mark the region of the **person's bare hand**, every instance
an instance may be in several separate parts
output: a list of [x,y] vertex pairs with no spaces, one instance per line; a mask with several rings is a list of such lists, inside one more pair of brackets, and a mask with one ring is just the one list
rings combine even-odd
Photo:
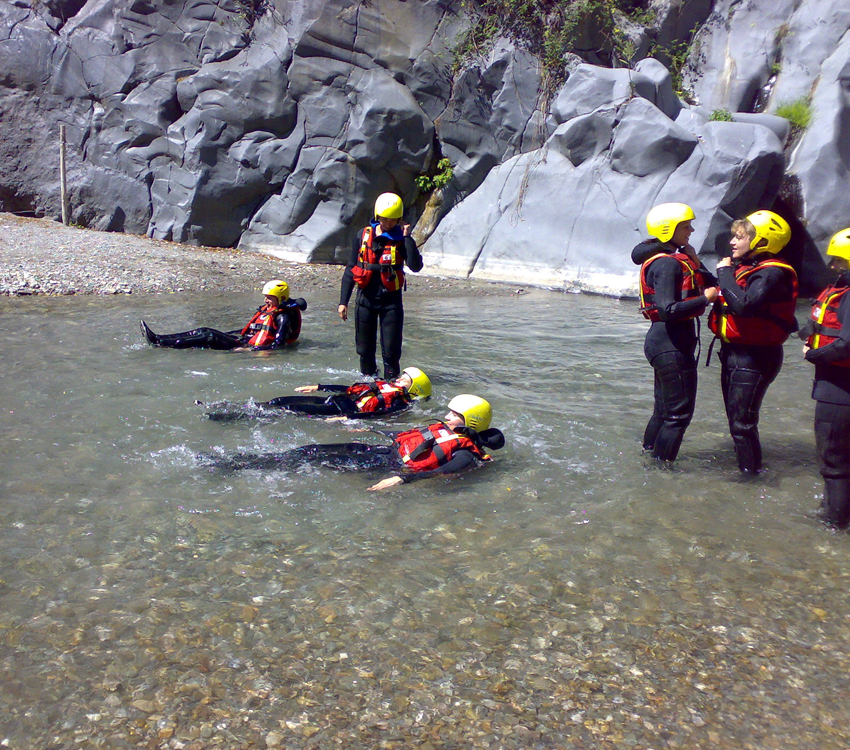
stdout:
[[338,306],[338,312],[339,316],[343,321],[347,321],[347,314],[348,306],[342,304]]
[[721,259],[717,264],[717,268],[726,267],[732,267],[732,258],[728,256]]
[[305,385],[307,386],[296,387],[294,390],[301,393],[310,393],[314,392],[318,390],[318,385]]
[[719,292],[718,287],[709,287],[704,291],[704,295],[707,299],[709,303],[713,303],[717,299]]
[[377,491],[384,490],[402,483],[403,481],[401,477],[397,476],[393,476],[384,479],[372,486],[368,488],[368,491]]

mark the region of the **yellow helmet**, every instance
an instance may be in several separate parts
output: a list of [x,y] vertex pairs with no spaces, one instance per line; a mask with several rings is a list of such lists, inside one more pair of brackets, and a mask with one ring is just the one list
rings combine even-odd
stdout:
[[466,426],[478,432],[485,430],[490,426],[492,414],[492,410],[490,404],[484,399],[474,395],[466,394],[462,394],[453,398],[448,405],[449,410],[461,415],[464,419]]
[[279,304],[289,299],[289,288],[287,282],[280,280],[272,280],[267,282],[263,288],[262,293],[265,295],[271,295],[277,297]]
[[402,200],[397,194],[387,192],[380,195],[376,201],[374,211],[376,218],[401,219],[403,215],[404,208]]
[[407,392],[412,396],[424,399],[430,398],[432,391],[431,383],[429,378],[421,369],[414,367],[408,367],[403,370],[403,374],[407,374],[411,379],[412,383]]
[[[788,242],[791,236],[790,226],[786,220],[774,212],[766,210],[760,210],[746,217],[756,229],[756,235],[750,244],[751,249],[756,253],[764,253],[775,254],[781,251]],[[760,247],[756,247],[762,240],[767,243]]]
[[683,203],[665,203],[653,207],[647,215],[646,222],[648,233],[662,242],[668,242],[672,237],[679,223],[695,219],[695,215],[691,207]]
[[850,261],[850,227],[837,232],[831,239],[827,251],[827,255],[834,256],[845,260]]

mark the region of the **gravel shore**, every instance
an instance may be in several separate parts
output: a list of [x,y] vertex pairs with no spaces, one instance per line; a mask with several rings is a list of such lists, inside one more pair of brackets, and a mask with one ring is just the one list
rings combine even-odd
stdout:
[[[318,289],[338,289],[343,266],[284,262],[274,257],[228,249],[193,246],[151,239],[136,235],[108,233],[66,226],[48,219],[24,218],[0,212],[0,296],[51,295],[100,295],[191,292],[244,292],[260,289],[265,281],[274,278],[285,278],[295,295],[309,297],[309,293]],[[508,296],[517,292],[512,287],[453,279],[449,285],[453,293]],[[447,293],[446,279],[419,277],[409,291]]]

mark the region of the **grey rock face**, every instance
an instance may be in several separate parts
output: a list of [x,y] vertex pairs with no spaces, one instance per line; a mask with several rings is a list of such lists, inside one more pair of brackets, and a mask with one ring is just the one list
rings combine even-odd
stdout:
[[[628,257],[633,246],[645,237],[645,215],[653,204],[672,201],[688,202],[697,214],[692,242],[708,261],[715,257],[715,238],[727,230],[731,220],[773,201],[782,180],[784,161],[781,143],[772,130],[759,124],[708,122],[698,116],[672,120],[648,100],[641,97],[627,98],[608,70],[582,66],[580,84],[568,82],[560,96],[559,116],[576,113],[556,130],[541,150],[514,157],[493,170],[479,189],[463,201],[443,221],[423,248],[426,268],[433,272],[499,281],[532,283],[555,288],[576,288],[621,295],[635,292],[636,270]],[[567,91],[573,91],[577,101],[567,102]],[[598,69],[599,82],[591,80]]]

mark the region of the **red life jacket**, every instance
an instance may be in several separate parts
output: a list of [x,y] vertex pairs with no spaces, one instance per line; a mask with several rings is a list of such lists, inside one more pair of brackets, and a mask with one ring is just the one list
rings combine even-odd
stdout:
[[[812,331],[807,340],[807,345],[812,349],[817,349],[828,345],[838,338],[841,328],[841,324],[838,318],[838,308],[844,294],[850,291],[850,287],[840,287],[830,286],[822,292],[813,305],[812,309],[810,327]],[[845,367],[850,367],[850,357],[845,359],[832,362],[828,364]]]
[[244,346],[261,347],[271,346],[274,342],[277,331],[276,317],[280,314],[288,315],[289,321],[289,338],[284,342],[288,345],[296,342],[300,333],[302,321],[300,309],[294,306],[284,308],[280,307],[272,308],[265,305],[259,308],[247,325],[243,328],[241,335],[250,337]]
[[404,286],[405,278],[403,270],[404,265],[401,250],[403,242],[395,241],[386,241],[379,258],[374,247],[374,228],[370,225],[363,230],[357,263],[352,269],[352,277],[359,288],[365,288],[371,281],[375,273],[379,273],[383,286],[390,291],[397,291]]
[[459,450],[469,450],[482,461],[493,460],[467,436],[456,433],[445,424],[441,422],[430,425],[423,429],[414,429],[403,432],[394,438],[404,465],[408,470],[416,472],[433,470],[448,463],[455,452]]
[[740,266],[735,270],[736,283],[744,290],[747,285],[747,278],[755,272],[767,267],[778,267],[791,276],[793,292],[789,299],[769,304],[766,310],[755,316],[734,315],[724,301],[721,293],[719,294],[710,314],[708,324],[711,331],[724,342],[751,345],[772,345],[784,343],[791,332],[798,330],[794,313],[795,309],[798,289],[797,275],[793,267],[781,260],[771,258],[752,265]]
[[412,400],[404,389],[383,380],[377,380],[373,383],[356,383],[349,387],[346,392],[355,402],[359,412],[372,412],[388,410],[395,402],[401,401],[406,404]]
[[[657,322],[661,320],[655,300],[655,290],[648,285],[646,274],[649,267],[656,259],[668,257],[672,258],[679,262],[682,267],[682,282],[681,291],[683,300],[699,296],[703,293],[705,286],[705,281],[699,265],[692,260],[687,254],[675,252],[677,253],[659,253],[649,258],[642,264],[640,274],[640,295],[641,305],[640,309],[645,318],[653,322]],[[702,314],[696,312],[682,319],[689,319],[698,317]]]

